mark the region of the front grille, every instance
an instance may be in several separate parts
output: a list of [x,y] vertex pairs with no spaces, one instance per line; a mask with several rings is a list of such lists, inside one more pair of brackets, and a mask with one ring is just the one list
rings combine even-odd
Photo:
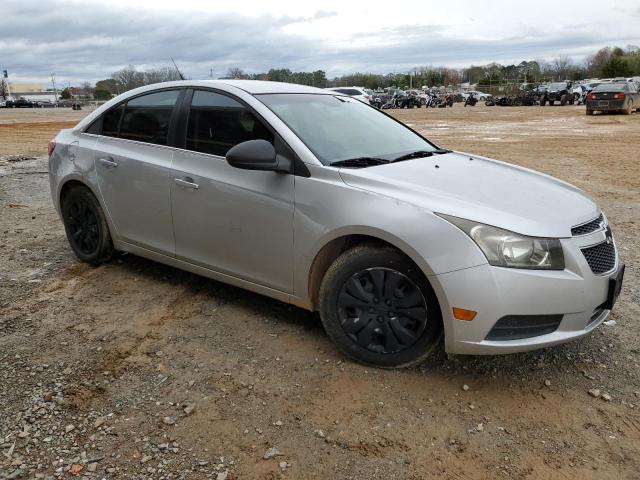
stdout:
[[500,318],[487,335],[485,340],[503,341],[529,338],[551,333],[557,329],[563,317],[562,313],[555,315],[511,315]]
[[600,214],[599,217],[587,223],[573,227],[571,230],[572,236],[576,236],[585,235],[600,229],[604,219],[602,214]]
[[594,274],[602,274],[611,271],[615,266],[616,252],[615,247],[612,241],[608,241],[588,248],[582,249],[582,252],[589,266]]

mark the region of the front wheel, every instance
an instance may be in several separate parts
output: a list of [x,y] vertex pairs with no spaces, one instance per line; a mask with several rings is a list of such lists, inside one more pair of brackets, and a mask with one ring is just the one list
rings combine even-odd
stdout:
[[329,268],[322,282],[319,297],[321,319],[327,334],[344,354],[361,363],[387,368],[402,368],[419,363],[431,354],[440,341],[442,334],[442,317],[436,297],[427,279],[411,260],[393,248],[365,245],[354,248],[342,254]]
[[102,264],[113,256],[114,250],[109,230],[103,210],[95,197],[88,188],[79,185],[71,187],[61,200],[61,213],[67,237],[72,249],[79,260],[95,266]]

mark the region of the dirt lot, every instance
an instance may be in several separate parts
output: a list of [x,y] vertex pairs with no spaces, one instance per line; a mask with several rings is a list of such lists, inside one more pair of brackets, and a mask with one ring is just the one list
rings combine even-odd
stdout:
[[602,326],[590,337],[568,345],[537,352],[498,357],[469,357],[440,354],[419,368],[405,371],[378,371],[343,360],[327,339],[316,315],[241,290],[128,255],[96,269],[77,262],[69,248],[60,222],[50,204],[45,143],[61,128],[73,125],[85,112],[0,110],[0,478],[273,479],[640,479],[640,337],[637,326],[640,310],[640,168],[639,164],[640,114],[585,117],[583,107],[463,107],[458,104],[451,109],[405,110],[395,115],[444,147],[477,153],[534,168],[576,184],[598,200],[611,220],[628,271],[622,296],[611,317],[616,324]]

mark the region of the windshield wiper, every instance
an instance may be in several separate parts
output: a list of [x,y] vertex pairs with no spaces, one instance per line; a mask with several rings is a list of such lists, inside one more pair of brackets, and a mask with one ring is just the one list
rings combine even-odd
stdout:
[[426,150],[421,150],[409,153],[396,158],[391,161],[395,162],[402,161],[417,158],[429,157],[435,154],[441,154],[450,153],[452,150],[442,149],[437,149],[428,151]]
[[391,163],[391,161],[383,158],[373,157],[358,157],[356,158],[348,159],[336,161],[329,163],[330,166],[335,166],[356,168],[360,168],[370,166],[380,165],[384,164]]

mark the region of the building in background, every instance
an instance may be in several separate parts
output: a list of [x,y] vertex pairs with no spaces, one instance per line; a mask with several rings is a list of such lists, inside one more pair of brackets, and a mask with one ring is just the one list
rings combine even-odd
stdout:
[[42,84],[36,83],[18,83],[10,82],[10,96],[15,99],[24,98],[31,101],[43,101],[52,103],[56,103],[56,94],[53,89],[48,89],[43,87]]

